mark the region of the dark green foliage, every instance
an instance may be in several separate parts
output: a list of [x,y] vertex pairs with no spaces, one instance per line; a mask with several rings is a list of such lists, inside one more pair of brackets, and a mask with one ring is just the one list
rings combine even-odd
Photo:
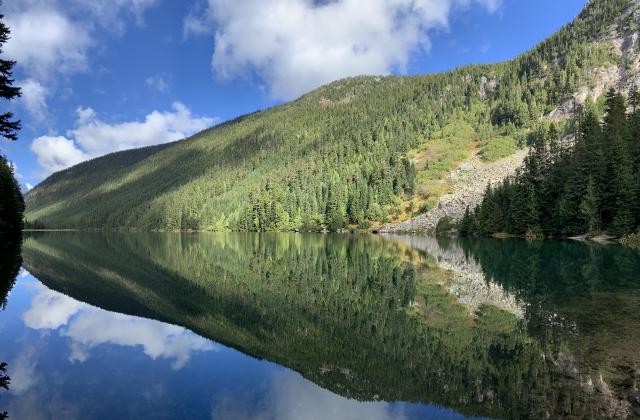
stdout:
[[[20,88],[12,86],[14,81],[12,73],[15,62],[13,61],[0,59],[0,98],[11,100],[21,95]],[[0,136],[10,140],[17,140],[17,132],[20,130],[20,122],[13,119],[13,114],[10,112],[0,114]],[[2,46],[9,40],[10,31],[3,21],[4,16],[0,14],[0,55],[2,52]]]
[[13,170],[6,158],[0,155],[0,240],[4,240],[5,237],[13,237],[22,230],[23,224],[23,214],[25,206],[18,182],[15,178]]
[[493,65],[471,66],[440,74],[412,77],[358,77],[334,82],[285,105],[239,118],[180,142],[141,151],[122,152],[86,162],[51,176],[27,195],[27,220],[51,228],[110,228],[156,230],[242,230],[263,231],[324,228],[337,229],[350,225],[366,226],[371,222],[383,223],[398,215],[402,205],[416,192],[416,172],[407,154],[432,140],[447,127],[465,126],[485,137],[486,157],[491,160],[512,152],[514,139],[536,125],[543,114],[555,108],[573,88],[590,82],[593,68],[619,59],[606,44],[595,43],[629,4],[629,0],[596,0],[589,3],[575,21],[531,51],[511,61]]
[[[640,321],[640,252],[623,248],[571,241],[530,242],[517,239],[462,238],[459,242],[469,259],[477,263],[486,277],[522,302],[526,302],[527,309],[525,317],[530,332],[535,335],[542,334],[548,338],[556,337],[566,341],[559,351],[572,353],[572,364],[581,366],[580,371],[589,366],[604,374],[607,382],[617,389],[611,389],[613,394],[619,394],[621,400],[638,393],[628,385],[639,382],[634,370],[620,367],[636,366],[640,361],[640,335],[636,334]],[[609,418],[611,414],[602,413],[583,416],[587,418]],[[552,417],[572,417],[566,414]]]
[[[0,154],[0,241],[8,241],[22,230],[23,224],[24,201],[12,167],[6,158]],[[12,69],[16,62],[0,59],[0,98],[10,100],[20,96],[20,89],[13,86]],[[13,120],[13,113],[7,112],[0,115],[0,136],[8,140],[16,140],[21,122]],[[8,41],[10,31],[3,21],[4,16],[0,14],[0,55],[2,51],[2,46]]]
[[469,207],[467,206],[463,217],[458,224],[458,230],[461,235],[466,236],[471,234],[476,231],[475,222],[471,215]]
[[601,125],[594,110],[588,106],[579,119],[575,141],[561,140],[552,125],[549,130],[537,131],[534,143],[522,169],[513,180],[508,180],[500,187],[493,190],[489,187],[480,208],[471,215],[472,221],[466,220],[464,225],[476,227],[472,232],[465,228],[465,234],[491,235],[502,231],[523,235],[567,236],[603,230],[618,236],[635,232],[639,224],[639,194],[640,164],[637,157],[637,144],[640,132],[637,122],[640,118],[640,109],[627,116],[625,98],[611,90],[607,95],[606,114]]
[[11,236],[7,235],[0,237],[0,311],[4,310],[6,306],[8,294],[12,289],[14,285],[22,264],[21,251],[21,247],[22,239],[20,234]]
[[444,234],[450,232],[454,227],[455,229],[455,225],[448,216],[443,216],[438,222],[436,226],[436,234]]

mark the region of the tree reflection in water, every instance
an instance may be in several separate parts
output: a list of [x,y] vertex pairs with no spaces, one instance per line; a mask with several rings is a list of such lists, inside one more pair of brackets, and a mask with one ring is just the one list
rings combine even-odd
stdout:
[[[20,235],[16,237],[0,237],[0,270],[0,312],[6,307],[8,295],[15,284],[16,279],[22,265],[21,250],[22,239]],[[10,378],[7,373],[7,364],[4,362],[0,362],[0,389],[9,390]],[[6,419],[9,417],[7,412],[0,409],[0,420]]]
[[[567,375],[570,358],[575,354],[572,340],[556,336],[550,328],[532,328],[534,310],[549,299],[534,287],[542,283],[511,283],[498,277],[507,267],[496,267],[494,278],[528,305],[524,319],[494,306],[482,305],[473,315],[441,286],[448,280],[432,257],[405,245],[368,236],[269,234],[119,234],[51,233],[29,237],[25,242],[25,267],[47,287],[101,308],[179,325],[248,354],[292,368],[320,386],[342,396],[363,401],[377,400],[434,403],[447,406],[466,414],[500,417],[592,417],[602,413],[602,398],[587,391],[582,376]],[[471,249],[466,244],[461,247],[481,261],[485,250]],[[486,243],[486,254],[500,251],[500,244]],[[532,248],[516,257],[531,261]],[[489,271],[495,265],[489,260],[481,262]],[[520,278],[532,278],[524,272],[511,274]],[[580,324],[580,313],[575,313],[574,323]],[[452,244],[441,243],[436,246],[447,248]]]

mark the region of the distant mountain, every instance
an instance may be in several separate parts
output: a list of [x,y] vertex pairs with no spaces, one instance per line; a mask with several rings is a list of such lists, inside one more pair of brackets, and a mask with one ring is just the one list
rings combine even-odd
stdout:
[[35,188],[26,197],[28,224],[50,228],[114,228],[156,230],[245,230],[338,229],[351,225],[365,226],[403,219],[433,206],[447,187],[442,180],[454,165],[476,151],[488,161],[514,153],[516,145],[525,145],[532,128],[557,121],[561,131],[578,105],[590,96],[597,98],[611,86],[624,91],[640,79],[638,32],[639,0],[592,0],[572,23],[530,51],[508,62],[463,68],[440,74],[409,77],[357,77],[331,83],[284,105],[236,119],[175,143],[107,155],[56,173]]

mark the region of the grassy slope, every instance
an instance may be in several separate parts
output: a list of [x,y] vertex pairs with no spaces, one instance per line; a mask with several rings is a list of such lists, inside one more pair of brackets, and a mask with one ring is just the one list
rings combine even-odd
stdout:
[[[334,82],[285,105],[239,118],[176,143],[108,155],[52,175],[27,195],[27,219],[51,227],[166,229],[241,229],[284,230],[307,225],[324,226],[338,218],[339,222],[363,224],[364,219],[381,222],[404,217],[404,213],[429,202],[442,191],[429,187],[430,178],[446,172],[479,139],[481,145],[498,145],[486,154],[503,153],[505,142],[490,140],[503,135],[521,135],[571,91],[571,83],[585,83],[592,68],[616,57],[591,46],[628,4],[628,0],[593,0],[575,22],[530,52],[510,62],[484,66],[472,66],[442,74],[411,77],[360,77]],[[428,160],[430,149],[445,157],[430,161],[431,167],[418,167],[417,205],[406,208],[412,189],[399,186],[398,158],[423,153]],[[461,124],[472,132],[459,139],[441,134]],[[354,199],[350,194],[357,189],[362,198],[354,211]]]

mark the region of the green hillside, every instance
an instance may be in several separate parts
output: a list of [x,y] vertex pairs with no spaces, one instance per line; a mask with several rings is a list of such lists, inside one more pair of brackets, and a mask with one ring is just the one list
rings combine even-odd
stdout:
[[622,62],[612,44],[599,41],[615,21],[624,26],[623,11],[631,4],[630,0],[593,0],[574,22],[529,52],[509,62],[492,65],[472,66],[441,74],[410,77],[359,77],[338,81],[318,89],[290,103],[233,120],[177,143],[117,153],[83,163],[51,176],[27,195],[27,221],[33,225],[51,228],[99,228],[237,230],[339,229],[351,224],[361,226],[406,218],[413,212],[427,209],[443,191],[442,183],[435,182],[476,147],[487,160],[512,152],[514,143],[525,144],[530,129],[542,123],[540,119],[581,86],[592,84],[592,69]]

